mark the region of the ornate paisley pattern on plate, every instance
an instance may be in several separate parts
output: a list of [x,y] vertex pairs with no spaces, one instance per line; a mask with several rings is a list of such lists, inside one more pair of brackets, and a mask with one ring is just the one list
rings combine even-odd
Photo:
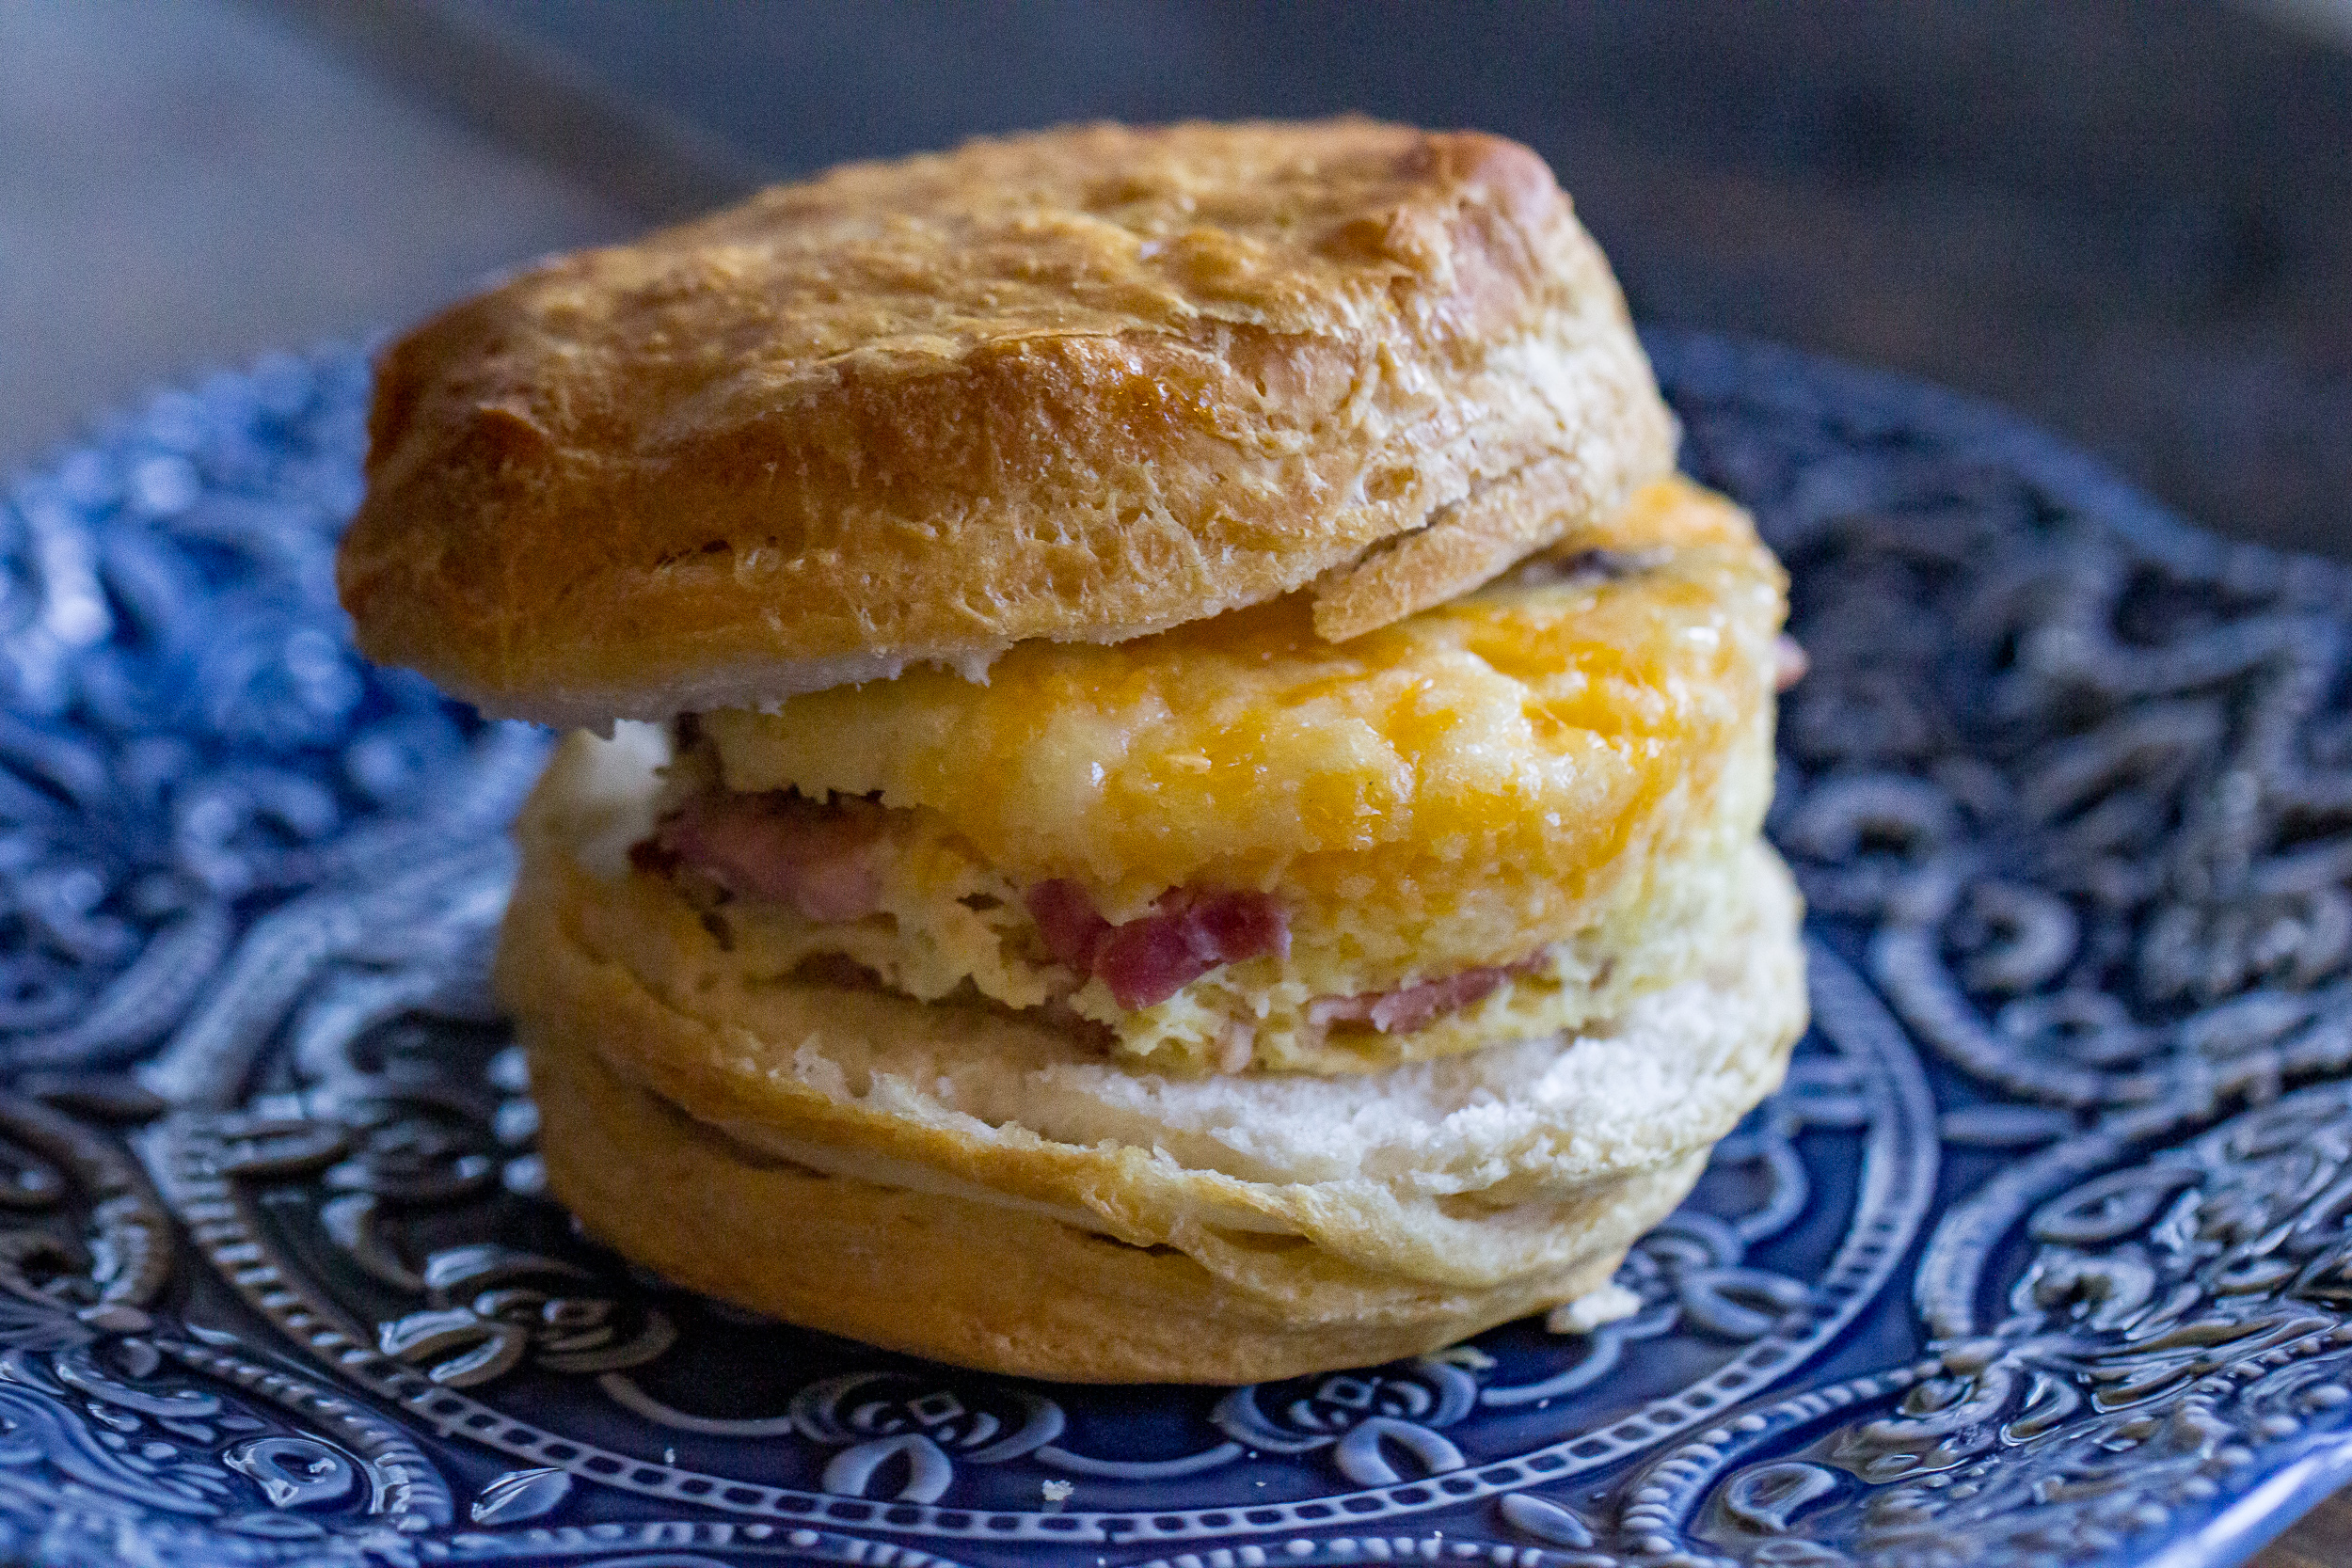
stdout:
[[1808,893],[1816,1020],[1787,1086],[1722,1146],[1692,1200],[1639,1245],[1617,1278],[1630,1314],[1584,1334],[1530,1320],[1420,1361],[1239,1389],[1072,1388],[966,1374],[764,1322],[673,1289],[583,1242],[542,1194],[528,1083],[485,993],[484,966],[512,865],[501,831],[546,752],[540,733],[477,721],[409,678],[359,664],[331,598],[333,537],[356,499],[366,368],[354,355],[283,356],[157,401],[8,490],[0,518],[0,1555],[55,1561],[718,1564],[773,1560],[1200,1565],[1427,1560],[1525,1564],[1886,1562],[2222,1561],[2352,1465],[2352,739],[2344,574],[2195,535],[2072,454],[1994,413],[1894,380],[1701,339],[1655,339],[1693,471],[1749,503],[1789,564],[1813,673],[1787,701],[1775,833]]

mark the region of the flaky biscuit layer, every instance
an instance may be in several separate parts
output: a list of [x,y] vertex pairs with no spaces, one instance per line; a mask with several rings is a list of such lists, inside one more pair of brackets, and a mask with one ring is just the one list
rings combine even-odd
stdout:
[[1323,1259],[1300,1258],[1279,1295],[1240,1291],[1174,1245],[1143,1247],[983,1199],[827,1173],[725,1138],[588,1053],[555,1051],[533,1055],[533,1091],[548,1126],[541,1140],[550,1185],[593,1234],[680,1285],[794,1323],[901,1352],[993,1372],[1069,1382],[1242,1384],[1372,1365],[1434,1351],[1493,1325],[1572,1301],[1606,1286],[1629,1245],[1680,1201],[1705,1159],[1609,1183],[1592,1195],[1576,1260],[1499,1287],[1445,1290],[1373,1279]]
[[[556,1192],[608,1241],[685,1282],[804,1323],[968,1364],[1049,1376],[1235,1381],[1428,1349],[1490,1323],[1571,1299],[1603,1281],[1627,1244],[1679,1199],[1713,1142],[1777,1084],[1805,1012],[1793,891],[1771,851],[1756,847],[1739,929],[1705,976],[1640,999],[1611,1027],[1350,1077],[1162,1077],[1120,1069],[1068,1034],[996,1012],[818,985],[748,982],[690,909],[647,879],[596,877],[560,847],[526,841],[525,866],[501,947],[499,983],[545,1080],[542,1146]],[[1215,1323],[1196,1342],[1149,1308]],[[1004,1261],[1004,1249],[1031,1247],[1049,1274]]]
[[1510,141],[1347,120],[1312,124],[1065,129],[889,163],[851,165],[638,243],[554,260],[421,325],[380,359],[365,499],[343,545],[339,585],[369,656],[415,668],[486,710],[570,726],[755,703],[931,662],[972,673],[1025,638],[1114,641],[1308,589],[1324,635],[1348,637],[1452,595],[1597,516],[1671,466],[1674,433],[1612,276],[1540,159]]

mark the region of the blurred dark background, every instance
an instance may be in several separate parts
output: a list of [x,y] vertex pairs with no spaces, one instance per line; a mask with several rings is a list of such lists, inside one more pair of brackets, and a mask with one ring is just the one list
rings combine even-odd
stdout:
[[2233,533],[2352,556],[2352,0],[2288,3],[1645,0],[1557,5],[1084,3],[912,6],[788,0],[755,5],[557,0],[0,0],[0,462],[23,460],[146,381],[288,342],[395,325],[516,260],[696,211],[760,180],[997,130],[1075,119],[1315,114],[1344,109],[1511,134],[1547,155],[1614,261],[1643,319],[1752,334],[1916,373],[2009,403],[2087,445],[2201,522]]

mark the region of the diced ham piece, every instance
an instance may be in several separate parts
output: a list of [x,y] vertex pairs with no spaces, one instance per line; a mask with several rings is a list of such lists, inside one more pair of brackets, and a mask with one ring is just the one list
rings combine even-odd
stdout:
[[862,799],[818,802],[788,791],[762,794],[713,793],[695,797],[656,831],[657,849],[739,896],[786,905],[805,918],[827,923],[853,920],[877,911],[881,893],[881,847],[886,833],[886,809]]
[[1083,975],[1091,975],[1096,953],[1113,927],[1099,914],[1089,894],[1076,882],[1056,878],[1034,885],[1025,892],[1025,901],[1050,956]]
[[1285,915],[1270,897],[1263,894],[1224,892],[1191,895],[1181,911],[1188,942],[1196,951],[1216,955],[1220,962],[1236,962],[1269,952],[1280,959],[1289,958],[1290,933]]
[[1468,969],[1447,976],[1391,991],[1318,999],[1308,1005],[1309,1022],[1320,1027],[1344,1022],[1366,1023],[1384,1035],[1415,1033],[1441,1016],[1481,1001],[1509,980],[1541,966],[1545,957],[1539,954],[1510,965]]
[[1104,981],[1120,1006],[1131,1010],[1156,1005],[1217,966],[1221,958],[1194,949],[1182,918],[1152,914],[1113,928],[1097,953],[1093,973]]
[[1158,899],[1150,913],[1115,926],[1103,918],[1083,888],[1066,879],[1054,879],[1032,886],[1025,898],[1049,953],[1085,976],[1103,978],[1120,1006],[1132,1010],[1155,1005],[1216,968],[1266,954],[1287,957],[1290,936],[1285,915],[1267,895],[1252,892],[1177,890]]

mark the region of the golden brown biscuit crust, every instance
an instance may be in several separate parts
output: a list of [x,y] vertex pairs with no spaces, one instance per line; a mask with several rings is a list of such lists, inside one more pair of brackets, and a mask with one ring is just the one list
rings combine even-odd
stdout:
[[1332,1271],[1285,1303],[1237,1290],[1180,1249],[1136,1245],[1000,1205],[826,1174],[731,1143],[580,1049],[541,1048],[532,1053],[533,1093],[548,1122],[540,1143],[551,1189],[593,1234],[675,1283],[799,1323],[882,1347],[989,1371],[1072,1382],[1249,1384],[1432,1353],[1488,1327],[1578,1298],[1607,1284],[1631,1243],[1678,1204],[1705,1165],[1704,1150],[1671,1166],[1623,1177],[1594,1192],[1576,1260],[1489,1288],[1414,1287]]
[[1751,916],[1709,977],[1638,1002],[1617,1027],[1575,1040],[1527,1040],[1369,1079],[1158,1079],[1120,1071],[1067,1034],[1019,1017],[802,980],[752,980],[678,898],[644,879],[591,872],[574,857],[604,835],[614,802],[559,775],[524,813],[522,871],[501,942],[496,980],[532,1056],[542,1152],[554,1194],[608,1243],[679,1282],[800,1323],[994,1371],[1085,1380],[1251,1381],[1413,1354],[1592,1291],[1697,1177],[1708,1147],[1777,1084],[1806,1011],[1793,890],[1767,849],[1755,849]]
[[370,656],[412,666],[488,709],[568,724],[757,702],[931,659],[974,668],[1021,638],[1115,641],[1317,584],[1327,635],[1347,636],[1450,595],[1581,523],[1608,515],[1672,461],[1672,429],[1610,273],[1539,158],[1510,141],[1350,121],[1060,130],[890,163],[852,165],[633,245],[561,258],[424,324],[382,356],[364,503],[344,546],[340,584]]

